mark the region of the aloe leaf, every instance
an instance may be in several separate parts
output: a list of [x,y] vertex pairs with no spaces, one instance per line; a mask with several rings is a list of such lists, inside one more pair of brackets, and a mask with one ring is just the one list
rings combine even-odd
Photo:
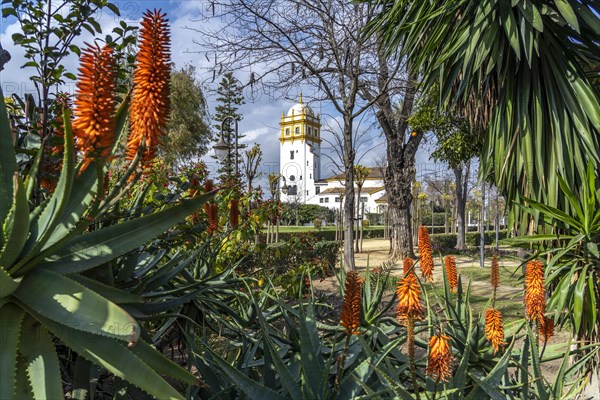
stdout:
[[238,390],[244,393],[250,399],[262,399],[285,400],[286,398],[274,391],[262,385],[258,382],[250,378],[225,361],[208,347],[206,347],[206,352],[210,354],[209,364],[218,367],[235,387]]
[[453,386],[457,388],[459,391],[457,394],[458,397],[452,397],[455,398],[464,398],[465,393],[464,392],[466,384],[467,373],[468,373],[469,360],[471,356],[471,347],[473,323],[469,323],[467,333],[465,337],[466,339],[462,356],[456,371],[453,378]]
[[75,400],[86,400],[90,392],[91,378],[91,368],[93,368],[93,364],[85,358],[81,357],[77,357],[75,364],[72,383],[72,398]]
[[3,229],[5,241],[0,256],[0,266],[8,270],[18,257],[27,239],[29,232],[29,206],[23,184],[17,172],[13,178],[13,182],[15,189],[13,203],[8,215],[4,223]]
[[[565,351],[565,354],[562,361],[559,369],[557,373],[554,385],[552,385],[552,389],[554,398],[560,398],[563,393],[564,384],[566,380],[566,372],[569,365],[569,362],[571,355],[569,351]],[[571,345],[571,339],[568,343],[567,349],[569,349]]]
[[44,247],[55,226],[60,220],[70,195],[74,176],[74,148],[73,135],[70,122],[70,109],[65,109],[63,113],[64,127],[64,154],[61,174],[55,191],[50,198],[49,202],[45,206],[37,219],[31,221],[30,235],[27,241],[24,251],[24,257],[16,267],[20,267],[37,254],[36,253]]
[[82,285],[60,274],[45,268],[39,268],[29,273],[14,294],[20,301],[34,312],[61,325],[68,326],[80,332],[86,332],[91,331],[97,334],[115,338],[128,343],[135,343],[139,337],[140,329],[136,321],[123,309]]
[[574,328],[576,335],[581,330],[582,326],[581,322],[583,313],[584,312],[583,308],[584,292],[587,281],[587,266],[585,266],[578,276],[573,295],[573,316]]
[[129,382],[158,399],[183,399],[183,396],[167,383],[162,377],[140,358],[131,352],[123,342],[111,338],[73,329],[65,325],[60,325],[38,315],[37,318],[56,336],[79,355],[104,368],[116,376]]
[[14,189],[13,182],[13,177],[17,170],[16,156],[13,147],[13,136],[3,95],[2,89],[0,87],[0,95],[2,99],[0,102],[0,143],[3,143],[0,147],[0,223],[3,223],[9,211]]
[[120,144],[124,139],[128,132],[128,125],[126,124],[128,117],[129,104],[130,92],[125,97],[123,101],[119,106],[116,113],[115,118],[115,132],[116,136],[111,153],[114,155]]
[[368,345],[363,339],[358,337],[363,349],[368,353],[368,357],[357,366],[342,380],[338,394],[336,398],[338,400],[353,399],[360,394],[361,383],[367,382],[373,371],[385,357],[397,347],[404,338],[399,338],[386,344],[381,350],[376,353],[371,352]]
[[16,281],[0,266],[0,300],[8,296],[14,292],[18,287],[20,283]]
[[139,340],[135,346],[131,348],[131,352],[136,355],[150,367],[155,371],[159,373],[189,384],[194,385],[199,384],[199,379],[183,368],[171,360],[167,358],[156,349],[143,340]]
[[537,396],[540,400],[544,400],[549,399],[549,394],[548,394],[544,385],[544,378],[540,366],[539,351],[535,337],[533,332],[530,326],[528,326],[528,333],[529,341],[531,348],[531,365],[534,372],[535,382],[536,387],[537,391]]
[[27,365],[27,373],[35,399],[59,399],[63,397],[63,391],[58,359],[53,342],[51,340],[45,327],[28,317],[21,332],[24,345],[19,347],[19,351],[24,358]]
[[323,384],[323,377],[325,374],[325,367],[323,358],[320,347],[320,342],[312,305],[308,305],[308,313],[304,314],[304,309],[301,309],[301,322],[299,328],[300,344],[301,364],[304,378],[308,391],[312,398],[325,398],[325,388]]
[[15,398],[15,384],[17,368],[17,349],[19,348],[21,325],[25,314],[23,309],[11,303],[3,305],[0,309],[0,327],[2,327],[2,342],[0,362],[0,399],[10,400]]
[[36,185],[37,177],[39,168],[43,154],[41,145],[40,148],[37,152],[36,156],[32,165],[28,173],[26,181],[26,187],[27,201],[31,200],[32,195],[34,191]]
[[66,236],[75,226],[80,220],[92,202],[96,195],[98,188],[97,172],[95,168],[89,167],[85,171],[75,178],[69,199],[63,210],[61,219],[48,239],[42,250],[46,249]]
[[[272,341],[268,333],[268,330],[261,311],[260,310],[257,314],[263,332],[265,332],[264,339],[264,346],[267,352],[270,356],[274,367],[278,374],[282,385],[289,395],[292,400],[302,400],[303,398],[301,389],[297,381],[293,376],[288,366],[284,364],[276,350]],[[254,302],[255,307],[258,307],[255,300]]]
[[522,384],[522,394],[525,399],[529,398],[529,372],[528,365],[529,367],[530,342],[530,338],[528,334],[524,340],[521,351],[521,356],[520,361],[521,365],[520,384]]
[[70,278],[110,301],[117,304],[141,303],[145,300],[139,295],[122,290],[112,286],[109,286],[98,281],[78,274],[72,274]]
[[469,394],[468,399],[479,399],[491,397],[493,399],[499,399],[497,400],[505,399],[505,396],[500,393],[496,389],[500,383],[502,378],[506,371],[511,357],[511,350],[514,344],[514,341],[506,348],[505,353],[491,371],[482,379],[479,378],[471,373],[468,374],[475,381],[477,386]]
[[[34,397],[32,390],[32,388],[27,375],[27,365],[23,357],[19,354],[17,357],[17,363],[16,374],[14,382],[11,382],[12,387],[14,390],[14,399],[18,400],[25,399],[33,399]],[[8,387],[10,390],[11,386]]]
[[168,209],[139,218],[81,235],[69,241],[59,250],[58,254],[49,257],[37,267],[40,268],[50,268],[58,272],[66,274],[84,271],[116,258],[142,245],[155,238],[171,227],[181,222],[190,214],[198,209],[214,195],[212,194],[205,194],[189,200],[184,200],[179,204]]

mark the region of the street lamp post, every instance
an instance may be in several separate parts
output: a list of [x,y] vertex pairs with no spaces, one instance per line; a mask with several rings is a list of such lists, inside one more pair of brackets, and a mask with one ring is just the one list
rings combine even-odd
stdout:
[[[287,185],[287,181],[284,175],[279,174],[276,180],[271,181],[271,191],[276,194],[276,204],[279,205],[280,199],[280,192],[287,196],[289,187]],[[279,215],[277,215],[276,222],[276,229],[275,242],[278,243],[279,229]],[[284,184],[283,186],[280,186],[280,179],[283,178]]]
[[234,143],[235,159],[235,173],[236,178],[239,177],[239,155],[238,146],[239,148],[238,139],[238,120],[233,116],[226,116],[223,120],[221,124],[221,135],[219,140],[213,148],[216,156],[219,161],[223,162],[227,157],[231,162],[231,147],[228,143],[224,141],[225,127],[225,123],[230,120],[233,120],[235,124],[235,129],[234,133],[235,137]]

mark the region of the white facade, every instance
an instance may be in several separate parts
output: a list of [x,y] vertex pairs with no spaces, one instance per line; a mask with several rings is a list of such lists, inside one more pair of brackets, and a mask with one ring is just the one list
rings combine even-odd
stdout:
[[[280,137],[280,174],[285,177],[286,183],[289,189],[287,194],[280,193],[282,202],[297,202],[307,204],[315,204],[336,209],[343,205],[343,196],[345,179],[343,175],[339,175],[326,179],[322,178],[321,159],[320,116],[316,116],[311,108],[302,102],[302,95],[300,95],[300,101],[290,108],[286,115],[282,115],[280,124],[281,128]],[[370,168],[369,174],[363,185],[360,202],[365,204],[364,213],[379,213],[383,204],[375,202],[385,194],[382,171],[380,168]],[[356,197],[355,205],[360,201]],[[357,211],[363,211],[360,207]]]
[[321,153],[320,146],[320,117],[315,115],[312,109],[307,105],[303,103],[301,97],[299,103],[290,108],[287,115],[282,115],[280,124],[281,128],[280,137],[280,174],[285,177],[289,189],[287,194],[280,193],[283,202],[296,202],[307,203],[314,202],[316,194],[315,182],[320,180],[320,157]]

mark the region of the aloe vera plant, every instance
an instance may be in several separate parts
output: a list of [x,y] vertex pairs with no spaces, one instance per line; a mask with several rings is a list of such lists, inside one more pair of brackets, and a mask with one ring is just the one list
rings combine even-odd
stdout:
[[[207,194],[183,201],[172,207],[110,226],[87,232],[90,226],[126,188],[126,180],[117,185],[105,198],[101,190],[107,165],[90,166],[83,173],[76,163],[69,111],[64,112],[64,155],[61,174],[55,191],[37,206],[30,209],[31,200],[40,153],[24,180],[18,169],[4,100],[0,104],[0,220],[0,321],[4,341],[1,352],[0,399],[27,398],[43,399],[64,397],[54,337],[81,357],[158,398],[183,398],[161,375],[165,375],[189,384],[196,384],[197,378],[165,357],[142,338],[140,324],[120,303],[144,305],[145,300],[139,295],[97,281],[83,274],[103,267],[161,234],[201,207],[211,195]],[[127,107],[126,101],[118,108],[116,133],[118,137],[124,136]],[[85,398],[85,390],[73,393],[76,397]]]

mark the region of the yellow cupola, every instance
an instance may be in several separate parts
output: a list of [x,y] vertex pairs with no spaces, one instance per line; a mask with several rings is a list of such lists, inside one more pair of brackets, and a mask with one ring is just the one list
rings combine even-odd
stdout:
[[320,115],[316,115],[310,106],[303,102],[302,93],[300,93],[299,102],[291,107],[286,114],[282,113],[280,124],[281,128],[280,142],[302,140],[317,143],[321,143],[320,132],[321,125],[320,122]]

